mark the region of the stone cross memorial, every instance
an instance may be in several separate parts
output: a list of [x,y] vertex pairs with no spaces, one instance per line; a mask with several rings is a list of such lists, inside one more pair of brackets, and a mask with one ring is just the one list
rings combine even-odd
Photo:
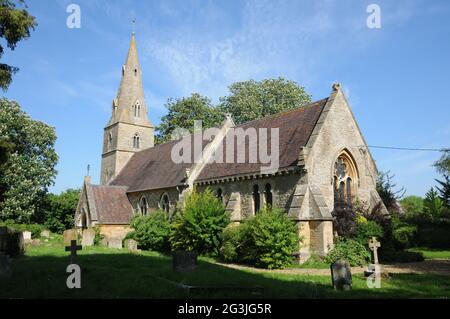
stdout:
[[373,238],[369,240],[369,248],[373,251],[374,257],[374,264],[376,264],[377,265],[379,263],[378,258],[378,253],[377,251],[381,246],[380,242],[377,241],[376,237],[371,237]]
[[69,251],[71,252],[70,257],[70,264],[75,264],[76,262],[77,251],[80,250],[82,250],[82,246],[81,245],[77,245],[77,241],[76,240],[72,240],[71,243],[71,245],[67,247],[65,247],[65,251]]

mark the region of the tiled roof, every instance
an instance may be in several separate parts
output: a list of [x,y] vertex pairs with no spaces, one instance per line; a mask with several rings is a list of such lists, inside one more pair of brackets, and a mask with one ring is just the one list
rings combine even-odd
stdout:
[[127,197],[126,192],[127,188],[120,186],[108,186],[92,185],[92,187],[99,224],[129,224],[130,221],[133,215],[133,209]]

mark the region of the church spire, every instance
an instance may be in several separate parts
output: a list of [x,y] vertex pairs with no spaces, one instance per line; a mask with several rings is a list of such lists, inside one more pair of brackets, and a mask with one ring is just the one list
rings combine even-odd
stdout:
[[148,119],[147,108],[145,100],[142,79],[142,73],[139,61],[134,31],[131,38],[130,44],[127,57],[125,63],[122,67],[122,76],[117,95],[113,102],[113,112],[110,124],[120,121],[131,122],[131,123],[152,125]]

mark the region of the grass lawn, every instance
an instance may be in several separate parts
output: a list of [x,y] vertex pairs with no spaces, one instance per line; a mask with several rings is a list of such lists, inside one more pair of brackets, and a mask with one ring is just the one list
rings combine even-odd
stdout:
[[256,297],[250,291],[220,290],[192,292],[189,296],[186,291],[178,287],[175,283],[182,283],[190,285],[227,286],[259,286],[264,287],[262,298],[409,298],[450,298],[450,277],[431,275],[398,274],[387,280],[383,280],[381,289],[368,289],[362,275],[353,275],[354,286],[351,292],[337,292],[332,289],[329,276],[314,276],[267,273],[257,273],[252,271],[232,269],[214,263],[209,259],[200,258],[198,270],[194,273],[188,274],[173,273],[171,269],[171,257],[151,252],[130,253],[125,250],[116,250],[98,247],[86,248],[79,252],[78,263],[82,269],[82,289],[70,289],[66,288],[68,254],[61,243],[54,242],[27,248],[26,255],[13,261],[13,276],[9,279],[0,279],[0,298],[152,298],[221,297],[225,298]]
[[421,248],[412,248],[408,250],[410,251],[417,252],[421,252],[423,255],[425,259],[450,259],[450,250],[439,249]]

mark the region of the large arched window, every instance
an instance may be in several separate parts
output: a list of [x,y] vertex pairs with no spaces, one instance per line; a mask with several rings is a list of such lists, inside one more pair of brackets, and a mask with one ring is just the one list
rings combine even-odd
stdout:
[[267,183],[265,186],[265,194],[264,192],[265,198],[265,202],[266,206],[271,207],[272,207],[273,203],[272,187],[270,183]]
[[146,216],[148,212],[148,204],[147,200],[145,196],[142,196],[139,203],[139,208],[141,215]]
[[163,211],[168,212],[169,212],[170,208],[170,203],[168,194],[163,194],[160,201],[160,207]]
[[137,149],[141,148],[140,147],[140,138],[138,134],[136,133],[133,138],[133,147]]
[[355,164],[352,158],[348,152],[344,150],[338,157],[334,165],[333,188],[334,186],[334,209],[351,209],[355,198],[354,197],[356,193],[357,171]]
[[259,186],[255,184],[253,187],[253,200],[254,214],[258,213],[260,210],[260,197]]

